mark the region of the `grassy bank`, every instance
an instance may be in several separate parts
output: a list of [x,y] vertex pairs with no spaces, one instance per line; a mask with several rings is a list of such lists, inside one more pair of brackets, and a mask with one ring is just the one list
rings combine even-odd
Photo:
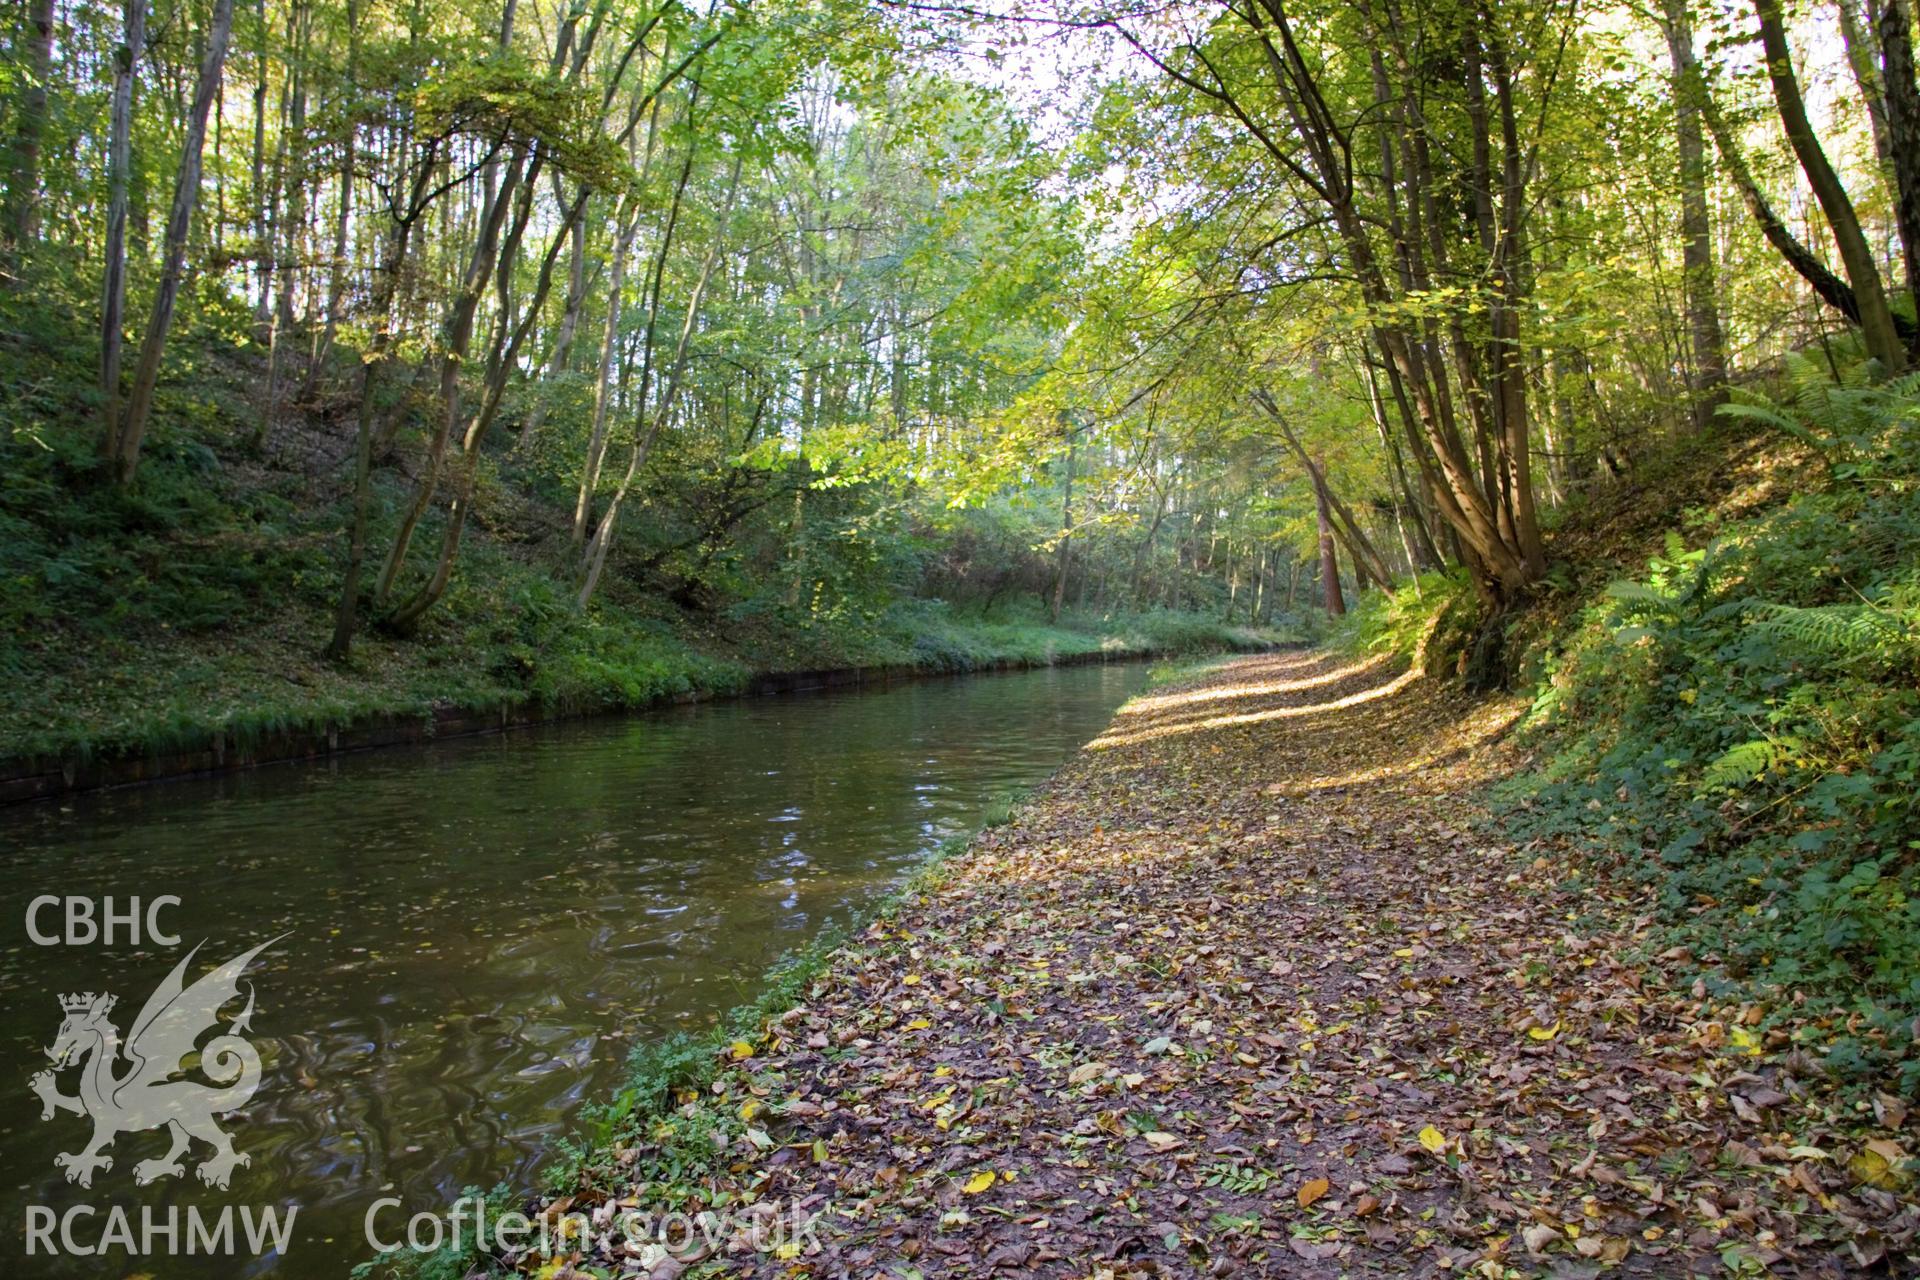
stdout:
[[986,617],[927,600],[901,601],[859,625],[702,627],[685,618],[611,602],[577,612],[546,577],[486,548],[475,548],[487,572],[427,633],[405,639],[372,635],[345,665],[325,662],[317,651],[328,618],[321,602],[295,600],[241,627],[179,628],[163,623],[77,647],[38,643],[23,631],[5,656],[8,714],[0,731],[0,758],[125,756],[196,749],[217,733],[239,748],[270,733],[315,732],[382,717],[428,715],[437,707],[476,713],[532,705],[555,715],[641,708],[671,699],[738,694],[759,674],[888,667],[951,675],[1006,665],[1043,665],[1097,654],[1117,659],[1269,647],[1290,637],[1285,631],[1231,627],[1192,614],[1065,615],[1057,626],[1036,618]]
[[[1740,1044],[1804,1056],[1837,1076],[1920,1088],[1913,1029],[1920,998],[1920,578],[1913,551],[1920,542],[1920,434],[1912,384],[1833,386],[1825,367],[1792,367],[1773,400],[1750,395],[1695,456],[1664,459],[1626,500],[1576,513],[1559,531],[1559,580],[1510,629],[1515,688],[1532,700],[1520,739],[1534,766],[1495,790],[1505,829],[1565,851],[1568,875],[1615,875],[1639,882],[1663,926],[1647,942],[1675,984],[1741,1012]],[[1348,644],[1404,648],[1438,598],[1471,613],[1459,584],[1429,581],[1423,595],[1374,600],[1345,630]],[[1768,477],[1792,475],[1798,494]]]
[[[575,607],[578,557],[569,544],[569,477],[536,456],[509,455],[483,470],[453,586],[415,632],[402,636],[369,626],[344,664],[322,660],[343,573],[352,434],[340,403],[290,409],[268,431],[256,404],[260,355],[223,332],[182,334],[177,381],[167,383],[136,486],[122,492],[104,483],[96,462],[90,341],[30,301],[9,298],[0,316],[0,548],[0,759],[82,760],[200,750],[217,733],[231,750],[273,734],[305,735],[372,719],[532,706],[555,715],[639,707],[667,699],[735,693],[761,673],[887,667],[947,673],[1089,655],[1140,656],[1262,646],[1274,639],[1192,613],[1068,611],[1051,626],[1032,591],[1001,593],[993,609],[917,597],[922,569],[939,554],[937,538],[898,523],[843,529],[828,521],[848,490],[822,491],[805,583],[794,583],[795,565],[749,539],[689,541],[682,514],[637,512],[589,609]],[[382,553],[412,492],[422,425],[410,419],[394,455],[377,471],[369,546]],[[416,543],[437,547],[445,511],[436,507],[422,524]]]

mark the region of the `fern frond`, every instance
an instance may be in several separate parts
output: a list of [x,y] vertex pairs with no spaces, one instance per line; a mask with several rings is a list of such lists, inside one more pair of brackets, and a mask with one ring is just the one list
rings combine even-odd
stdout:
[[1716,416],[1759,423],[1806,445],[1825,456],[1831,443],[1780,411],[1770,403],[1760,404],[1737,401],[1730,401],[1720,405],[1716,411]]
[[1808,608],[1772,604],[1761,606],[1752,627],[1755,633],[1767,638],[1842,659],[1894,656],[1919,641],[1911,621],[1892,611],[1864,603],[1828,605]]
[[1768,739],[1759,739],[1740,744],[1727,751],[1706,766],[1701,776],[1698,790],[1703,793],[1723,789],[1737,789],[1749,784],[1763,775],[1786,755],[1787,744]]

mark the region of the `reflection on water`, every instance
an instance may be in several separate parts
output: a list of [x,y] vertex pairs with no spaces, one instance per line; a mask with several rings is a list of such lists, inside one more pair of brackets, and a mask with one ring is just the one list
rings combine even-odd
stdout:
[[[26,1205],[146,1205],[299,1204],[294,1244],[276,1264],[209,1259],[32,1265],[32,1274],[338,1277],[363,1257],[364,1207],[383,1194],[432,1210],[465,1185],[526,1179],[543,1143],[582,1103],[605,1095],[634,1041],[702,1021],[742,1000],[765,966],[973,823],[995,798],[1038,781],[1099,730],[1144,673],[1116,665],[903,685],[887,691],[709,705],[140,789],[0,811],[7,916],[0,926],[0,1122],[14,1257],[24,1254]],[[90,1191],[66,1184],[52,1157],[85,1145],[87,1122],[65,1113],[44,1124],[29,1085],[60,1022],[62,993],[112,990],[121,1031],[182,953],[162,946],[39,947],[27,938],[26,904],[40,894],[183,899],[161,919],[188,946],[207,940],[188,980],[275,934],[289,933],[249,970],[257,995],[252,1034],[266,1066],[258,1095],[224,1123],[252,1162],[219,1194],[188,1177],[136,1190],[131,1168],[168,1145],[160,1131],[121,1135]]]

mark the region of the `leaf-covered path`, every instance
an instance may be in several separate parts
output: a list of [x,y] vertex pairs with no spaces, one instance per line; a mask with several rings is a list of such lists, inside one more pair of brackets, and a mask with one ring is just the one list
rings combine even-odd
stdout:
[[1384,667],[1317,653],[1241,659],[1137,701],[1007,825],[985,833],[940,883],[844,951],[807,999],[721,1075],[706,1103],[749,1118],[721,1186],[736,1202],[801,1200],[822,1214],[818,1254],[724,1253],[707,1261],[773,1275],[1543,1275],[1838,1274],[1868,1262],[1897,1273],[1912,1265],[1916,1209],[1868,1180],[1901,1157],[1899,1104],[1847,1111],[1761,1052],[1741,1012],[1668,992],[1624,958],[1645,921],[1631,899],[1568,883],[1563,862],[1491,842],[1464,793],[1502,766],[1498,737],[1520,712],[1514,704],[1462,702]]

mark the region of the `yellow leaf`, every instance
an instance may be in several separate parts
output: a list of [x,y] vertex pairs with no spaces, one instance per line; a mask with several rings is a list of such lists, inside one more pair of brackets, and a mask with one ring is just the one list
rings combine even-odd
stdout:
[[1732,1045],[1739,1053],[1750,1056],[1758,1056],[1762,1052],[1760,1038],[1756,1033],[1744,1027],[1738,1026],[1731,1029],[1729,1036]]
[[909,974],[902,978],[903,985],[918,985],[922,980],[921,976],[916,974]]
[[1307,1208],[1330,1191],[1330,1181],[1325,1178],[1315,1178],[1305,1183],[1298,1189],[1296,1197],[1300,1208]]
[[968,1194],[977,1194],[986,1190],[992,1186],[995,1180],[995,1173],[990,1170],[983,1170],[973,1174],[963,1186],[963,1191]]
[[1858,1181],[1878,1188],[1887,1189],[1898,1185],[1902,1180],[1900,1166],[1905,1160],[1904,1150],[1894,1143],[1883,1139],[1866,1142],[1863,1150],[1849,1162],[1849,1170]]
[[828,1149],[824,1140],[817,1139],[812,1143],[811,1154],[816,1163],[826,1163],[829,1158]]
[[1437,1155],[1445,1150],[1447,1143],[1446,1136],[1432,1125],[1424,1126],[1417,1136],[1420,1145],[1428,1151]]
[[739,1118],[743,1121],[751,1121],[761,1108],[761,1104],[758,1100],[748,1099],[739,1109]]
[[1536,1026],[1529,1029],[1527,1033],[1530,1038],[1536,1041],[1550,1041],[1556,1036],[1561,1028],[1561,1023],[1557,1021],[1550,1027],[1544,1027]]
[[780,1259],[787,1260],[798,1257],[801,1251],[801,1245],[795,1241],[787,1241],[777,1245],[775,1249],[775,1256]]
[[912,1030],[922,1030],[930,1028],[931,1024],[929,1020],[925,1018],[917,1018],[907,1023],[907,1029]]
[[749,1042],[742,1040],[736,1040],[730,1045],[729,1052],[731,1058],[735,1060],[741,1060],[752,1057],[754,1053],[753,1047]]

